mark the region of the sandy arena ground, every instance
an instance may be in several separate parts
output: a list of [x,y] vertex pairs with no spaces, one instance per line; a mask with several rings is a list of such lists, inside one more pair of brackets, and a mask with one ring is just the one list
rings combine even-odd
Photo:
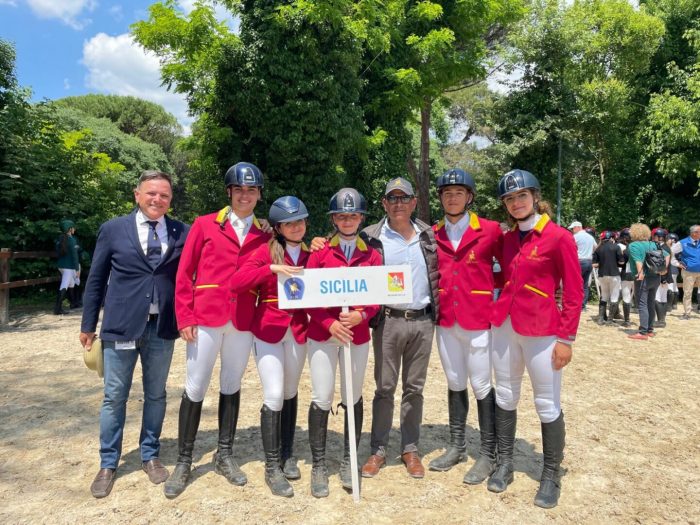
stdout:
[[[469,460],[447,473],[428,472],[424,480],[409,479],[398,457],[398,409],[395,414],[390,463],[376,478],[362,481],[362,501],[357,505],[341,487],[337,474],[342,444],[343,414],[330,418],[328,453],[331,476],[331,497],[315,500],[309,493],[310,453],[308,447],[306,413],[310,397],[308,369],[301,379],[296,455],[301,458],[302,479],[293,483],[296,494],[290,499],[272,497],[264,482],[262,448],[258,424],[261,395],[257,373],[252,358],[244,379],[241,414],[234,453],[250,481],[244,488],[232,486],[213,471],[212,460],[217,434],[218,364],[205,403],[195,454],[193,480],[181,497],[171,501],[163,497],[162,486],[151,485],[141,469],[137,444],[142,400],[140,373],[137,369],[128,411],[122,460],[112,494],[103,500],[92,499],[88,488],[99,466],[98,416],[103,390],[98,375],[84,367],[78,339],[80,312],[58,317],[41,312],[13,314],[10,327],[0,333],[0,523],[375,523],[700,523],[700,414],[698,360],[700,353],[700,318],[680,322],[678,309],[668,316],[668,326],[651,342],[629,341],[622,327],[600,327],[591,321],[591,308],[583,317],[572,363],[566,368],[562,400],[568,429],[562,496],[558,508],[547,511],[532,506],[542,462],[540,430],[528,382],[520,405],[515,460],[515,482],[500,496],[488,492],[485,486],[465,486],[461,481],[478,448],[475,402],[471,392],[468,437]],[[440,454],[447,438],[446,385],[437,352],[433,353],[426,388],[421,450],[426,462]],[[176,458],[177,414],[184,377],[184,343],[178,341],[168,383],[168,406],[162,438],[161,459],[171,468]],[[359,455],[361,463],[369,453],[373,363],[371,355],[364,391],[366,420]]]

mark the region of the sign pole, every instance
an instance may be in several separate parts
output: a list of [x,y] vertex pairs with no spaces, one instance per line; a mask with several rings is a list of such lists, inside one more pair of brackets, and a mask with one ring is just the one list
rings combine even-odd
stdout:
[[[350,351],[351,353],[351,343],[347,343],[344,347],[345,392],[346,394],[346,413],[348,421],[348,436],[350,456],[350,461],[353,501],[359,504],[360,498],[357,453],[355,435],[355,430],[356,426],[354,408],[354,400],[352,380],[352,369]],[[342,306],[343,313],[349,313],[348,306]]]

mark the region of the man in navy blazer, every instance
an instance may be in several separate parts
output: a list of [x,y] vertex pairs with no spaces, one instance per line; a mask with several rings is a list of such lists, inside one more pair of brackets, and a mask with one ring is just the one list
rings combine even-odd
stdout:
[[127,402],[137,359],[141,358],[144,394],[142,425],[139,441],[143,469],[154,484],[165,482],[169,474],[159,461],[160,435],[166,408],[166,382],[171,362],[175,339],[179,337],[174,311],[174,282],[181,253],[189,227],[166,216],[172,197],[172,184],[170,176],[158,171],[146,171],[141,176],[134,192],[137,207],[128,215],[115,218],[103,224],[99,231],[89,278],[85,290],[80,340],[85,349],[90,349],[94,340],[100,309],[104,305],[100,336],[102,340],[104,365],[104,397],[100,415],[100,469],[91,486],[91,494],[97,498],[106,497],[111,491],[121,453]]

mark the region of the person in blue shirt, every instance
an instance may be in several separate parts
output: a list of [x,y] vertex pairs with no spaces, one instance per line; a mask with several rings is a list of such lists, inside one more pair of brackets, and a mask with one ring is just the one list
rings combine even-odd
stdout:
[[692,292],[694,287],[700,285],[700,225],[697,224],[690,227],[689,236],[681,240],[672,247],[672,250],[675,255],[681,269],[681,274],[683,281],[683,301],[684,313],[681,319],[689,320],[692,308]]

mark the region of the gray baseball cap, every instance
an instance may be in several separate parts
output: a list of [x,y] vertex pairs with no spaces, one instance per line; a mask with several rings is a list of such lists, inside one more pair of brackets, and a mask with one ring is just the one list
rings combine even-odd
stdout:
[[390,180],[387,184],[384,196],[395,190],[399,190],[402,191],[407,195],[413,196],[414,194],[413,188],[410,182],[402,177],[398,177]]

